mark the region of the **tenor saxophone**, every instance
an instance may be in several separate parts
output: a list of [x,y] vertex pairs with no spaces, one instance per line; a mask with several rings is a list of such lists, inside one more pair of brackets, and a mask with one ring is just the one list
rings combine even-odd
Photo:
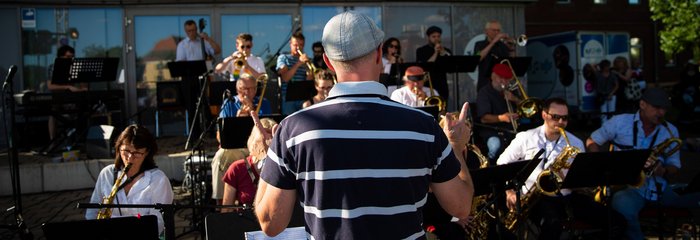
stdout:
[[[122,181],[126,175],[126,174],[130,169],[132,165],[131,163],[127,163],[123,171],[115,181],[115,182],[109,195],[109,196],[103,198],[103,200],[102,204],[112,204],[113,201],[117,193]],[[110,207],[104,207],[99,210],[99,211],[97,215],[97,219],[106,219],[111,218],[112,212],[112,208]]]
[[[493,219],[493,215],[488,212],[491,209],[487,205],[488,195],[482,195],[473,198],[471,212],[474,213],[473,218],[471,221],[470,226],[471,226],[470,230],[467,234],[467,239],[487,239],[488,235],[489,226],[489,222]],[[468,144],[467,146],[468,150],[474,152],[480,162],[479,168],[484,168],[488,167],[488,160],[474,144]]]

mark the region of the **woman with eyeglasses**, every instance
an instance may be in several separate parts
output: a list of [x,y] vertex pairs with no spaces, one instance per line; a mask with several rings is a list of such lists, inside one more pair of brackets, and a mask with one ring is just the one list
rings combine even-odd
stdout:
[[[110,194],[116,179],[121,175],[126,165],[131,163],[131,166],[122,180],[112,204],[171,204],[173,200],[173,192],[168,178],[163,171],[157,168],[154,157],[158,149],[155,139],[147,128],[137,125],[130,125],[121,133],[115,143],[115,148],[117,152],[114,163],[103,168],[100,173],[90,200],[91,203],[103,203],[103,199],[107,198]],[[113,208],[111,217],[120,217],[150,215],[155,215],[158,220],[158,230],[162,235],[164,227],[162,215],[156,208]],[[100,209],[92,209],[86,210],[86,219],[96,219]]]
[[401,56],[401,49],[400,42],[397,38],[391,37],[385,41],[382,47],[383,55],[382,59],[383,63],[384,69],[383,73],[390,74],[392,64],[401,63],[405,62]]
[[312,105],[323,101],[327,98],[330,91],[334,85],[334,77],[332,73],[328,70],[319,70],[315,77],[315,89],[317,93],[312,97],[308,100],[303,103],[303,108],[306,108]]

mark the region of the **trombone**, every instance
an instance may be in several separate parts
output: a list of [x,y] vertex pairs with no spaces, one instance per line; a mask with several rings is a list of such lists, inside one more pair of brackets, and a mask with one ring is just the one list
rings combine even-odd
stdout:
[[430,71],[425,73],[425,78],[426,78],[429,84],[430,94],[430,96],[425,99],[423,105],[426,106],[438,106],[439,112],[444,112],[446,107],[446,102],[442,97],[435,95],[435,90],[434,90],[430,75]]
[[[519,80],[509,60],[508,59],[504,59],[499,63],[503,64],[507,64],[510,69],[515,81],[514,83],[509,85],[507,89],[509,91],[514,91],[516,87],[519,91],[523,100],[518,103],[516,110],[519,116],[522,116],[526,118],[530,118],[542,109],[543,101],[538,98],[533,98],[528,96],[522,84]],[[512,107],[508,110],[512,113]],[[506,100],[510,106],[507,99]]]
[[256,78],[256,82],[261,82],[262,84],[262,88],[258,102],[255,112],[259,114],[259,113],[262,103],[266,88],[269,77],[268,74],[264,73],[266,74],[262,74]]

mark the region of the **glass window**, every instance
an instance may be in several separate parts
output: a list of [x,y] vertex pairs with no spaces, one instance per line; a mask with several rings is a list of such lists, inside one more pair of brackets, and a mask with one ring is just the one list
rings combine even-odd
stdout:
[[[302,20],[303,22],[302,29],[305,39],[305,43],[304,52],[310,56],[312,56],[311,47],[314,42],[321,41],[323,30],[326,24],[333,16],[346,11],[355,11],[366,15],[372,18],[379,27],[382,28],[381,8],[372,6],[330,6],[326,7],[322,6],[311,6],[309,7],[302,7]],[[289,50],[288,45],[285,49],[288,53]]]
[[261,57],[265,63],[276,64],[276,61],[272,60],[276,50],[283,46],[289,52],[289,47],[287,43],[292,27],[290,23],[292,22],[292,16],[287,14],[281,14],[273,15],[262,14],[258,15],[221,15],[222,51],[222,57],[226,57],[236,51],[236,37],[241,33],[250,33],[253,37],[253,46],[252,53],[257,56]]
[[402,56],[406,62],[414,62],[416,59],[416,49],[428,43],[426,31],[430,26],[436,26],[442,28],[442,44],[454,52],[454,47],[452,44],[452,30],[450,22],[450,7],[446,6],[442,7],[413,6],[409,7],[399,6],[389,6],[385,8],[386,27],[384,29],[386,34],[386,38],[395,37],[401,41]]
[[[24,89],[29,89],[41,92],[47,91],[46,81],[49,77],[49,70],[54,61],[59,47],[65,45],[69,45],[75,48],[75,57],[81,58],[90,57],[112,57],[121,58],[123,42],[122,11],[116,8],[88,9],[38,8],[36,12],[36,28],[28,29],[23,29],[22,34],[23,45],[24,79]],[[94,90],[105,89],[107,85],[117,83],[90,83],[90,88]],[[123,68],[123,60],[120,60],[119,70]]]
[[631,5],[638,5],[639,4],[639,0],[630,0],[627,2]]
[[606,4],[607,1],[605,0],[594,0],[594,3],[597,4]]
[[571,0],[557,0],[557,3],[562,4],[566,4],[571,3]]

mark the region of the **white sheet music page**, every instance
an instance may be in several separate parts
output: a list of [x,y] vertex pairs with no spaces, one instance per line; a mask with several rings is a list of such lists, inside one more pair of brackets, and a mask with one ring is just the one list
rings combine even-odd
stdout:
[[281,239],[288,240],[304,240],[308,239],[307,234],[304,227],[295,227],[291,228],[286,228],[283,232],[278,235],[274,237],[270,237],[266,235],[261,231],[245,232],[245,239],[248,240],[283,240]]

